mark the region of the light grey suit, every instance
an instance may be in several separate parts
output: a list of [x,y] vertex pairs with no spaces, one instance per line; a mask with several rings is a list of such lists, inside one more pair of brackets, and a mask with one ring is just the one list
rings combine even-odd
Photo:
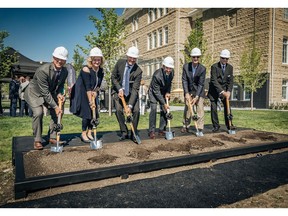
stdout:
[[42,142],[43,118],[43,105],[49,109],[51,116],[50,127],[49,131],[50,135],[50,138],[55,138],[56,136],[52,129],[53,125],[57,123],[57,117],[54,109],[57,107],[57,96],[59,93],[63,93],[65,81],[67,77],[68,73],[66,67],[62,67],[60,74],[58,83],[53,80],[56,73],[54,69],[53,63],[47,63],[37,69],[32,80],[30,82],[27,88],[25,89],[24,98],[31,108],[33,112],[33,122],[32,120],[33,135],[35,136],[34,141]]

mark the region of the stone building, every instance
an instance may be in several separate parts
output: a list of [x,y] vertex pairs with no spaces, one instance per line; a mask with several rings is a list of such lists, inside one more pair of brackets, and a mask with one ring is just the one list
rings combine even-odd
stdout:
[[[208,54],[212,57],[213,63],[219,61],[219,54],[222,49],[228,49],[231,53],[231,57],[229,61],[234,67],[234,75],[240,74],[240,60],[249,38],[256,34],[256,46],[262,50],[262,62],[264,69],[263,73],[269,73],[269,78],[263,87],[254,94],[254,106],[257,108],[268,108],[270,105],[288,103],[288,8],[207,8],[203,9],[183,8],[128,8],[124,10],[122,17],[125,19],[126,29],[128,33],[125,43],[127,47],[133,45],[138,47],[140,51],[139,65],[143,68],[144,77],[148,84],[154,71],[160,67],[163,59],[167,56],[171,56],[175,61],[175,76],[173,81],[174,97],[183,97],[183,94],[178,90],[182,88],[181,76],[184,60],[183,51],[184,45],[196,19],[201,18],[203,25],[204,38],[207,42],[207,48],[206,55]],[[244,91],[242,86],[235,84],[232,94],[232,106],[241,107],[250,107],[250,94]],[[205,65],[207,69],[207,79],[206,88],[209,81],[210,73],[210,65]]]

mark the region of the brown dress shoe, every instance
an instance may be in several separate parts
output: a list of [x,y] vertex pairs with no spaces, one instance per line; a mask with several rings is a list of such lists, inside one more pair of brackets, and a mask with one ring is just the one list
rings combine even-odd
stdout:
[[158,134],[160,136],[165,136],[165,131],[159,131]]
[[154,132],[150,132],[149,135],[150,139],[155,139],[155,133]]
[[[50,138],[49,141],[50,144],[56,145],[57,144],[57,140],[55,139]],[[59,141],[59,143],[61,146],[64,142],[65,141]]]
[[34,144],[34,149],[37,150],[42,150],[43,148],[43,147],[40,141],[35,141]]
[[182,133],[186,133],[190,130],[188,128],[184,127],[182,127],[181,132]]

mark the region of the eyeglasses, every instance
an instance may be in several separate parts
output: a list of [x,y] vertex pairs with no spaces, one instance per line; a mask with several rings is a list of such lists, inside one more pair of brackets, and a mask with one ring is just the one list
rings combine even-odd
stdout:
[[221,59],[225,60],[229,60],[229,58],[225,58],[221,57]]
[[99,58],[92,58],[94,59],[90,59],[95,62],[99,62],[103,59]]
[[200,58],[200,56],[192,56],[192,58]]

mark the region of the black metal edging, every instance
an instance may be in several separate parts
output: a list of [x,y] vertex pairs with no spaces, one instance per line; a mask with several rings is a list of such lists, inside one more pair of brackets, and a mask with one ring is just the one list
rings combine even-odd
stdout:
[[94,180],[98,180],[125,175],[134,174],[145,172],[153,171],[162,169],[195,164],[203,162],[247,154],[284,148],[288,147],[288,143],[286,140],[285,142],[281,142],[252,146],[248,146],[242,147],[226,150],[222,150],[213,152],[203,153],[195,155],[190,155],[171,158],[149,161],[138,163],[128,164],[96,169],[81,171],[58,174],[46,176],[28,178],[21,181],[21,176],[17,176],[17,174],[21,174],[23,177],[23,173],[16,172],[15,189],[15,199],[24,198],[28,192],[34,191],[42,189],[73,184],[85,182]]

